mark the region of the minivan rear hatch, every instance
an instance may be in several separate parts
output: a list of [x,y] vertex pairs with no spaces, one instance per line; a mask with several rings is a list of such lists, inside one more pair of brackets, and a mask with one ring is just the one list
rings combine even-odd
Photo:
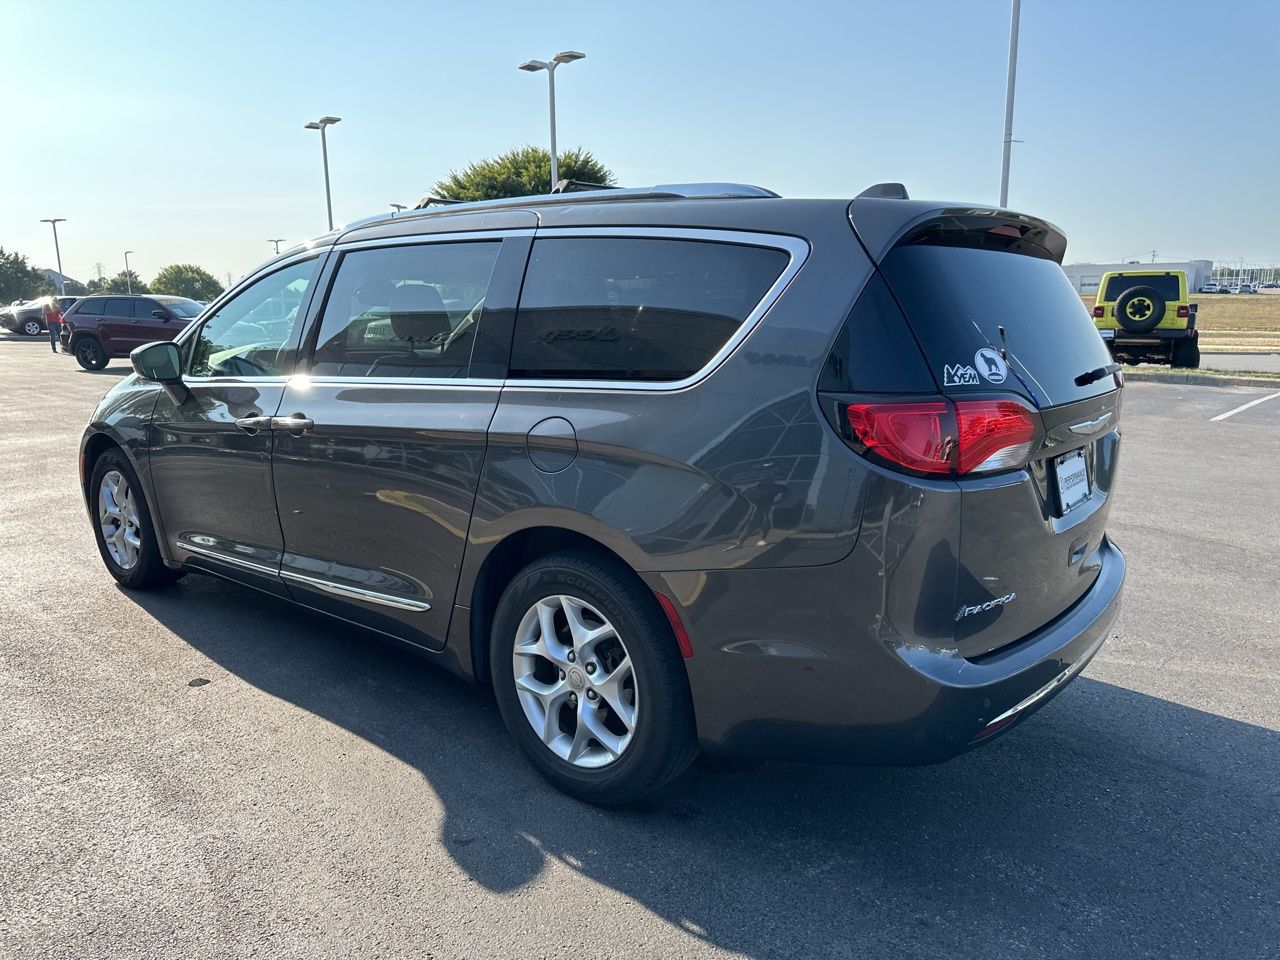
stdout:
[[[965,657],[979,657],[1023,638],[1062,614],[1087,591],[1097,575],[1118,449],[1119,383],[1108,351],[1081,300],[1059,265],[1066,241],[1052,225],[1020,215],[991,210],[953,209],[915,220],[879,257],[879,269],[899,305],[943,396],[953,401],[1016,397],[1031,410],[1040,427],[1026,462],[1009,469],[959,475],[961,518],[953,630],[956,649]],[[857,230],[860,201],[855,201],[850,213]]]

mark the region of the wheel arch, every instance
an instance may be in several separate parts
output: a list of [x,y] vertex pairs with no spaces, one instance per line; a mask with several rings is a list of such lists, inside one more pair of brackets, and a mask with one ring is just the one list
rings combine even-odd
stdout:
[[533,526],[513,532],[491,547],[481,563],[469,592],[460,592],[459,602],[470,602],[469,637],[472,676],[478,683],[489,684],[489,636],[498,601],[506,587],[520,570],[537,559],[555,553],[569,550],[595,556],[617,565],[630,573],[649,590],[643,578],[627,560],[595,538],[577,531],[555,526]]

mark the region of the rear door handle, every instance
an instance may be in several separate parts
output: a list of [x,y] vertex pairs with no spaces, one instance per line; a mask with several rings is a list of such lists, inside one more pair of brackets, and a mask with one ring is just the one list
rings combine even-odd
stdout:
[[286,417],[270,417],[272,429],[286,430],[292,434],[297,435],[314,428],[314,423],[312,419],[306,417],[302,414],[297,413]]

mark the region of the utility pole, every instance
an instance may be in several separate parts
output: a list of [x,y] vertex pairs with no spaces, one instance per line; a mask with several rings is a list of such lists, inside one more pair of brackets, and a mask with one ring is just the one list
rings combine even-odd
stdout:
[[59,274],[59,288],[60,294],[65,296],[65,278],[63,274],[57,231],[57,224],[60,222],[65,222],[65,218],[52,218],[50,219],[42,219],[41,222],[48,222],[52,226],[58,274]]
[[278,255],[280,251],[279,243],[284,242],[284,238],[277,239],[269,239],[267,242],[274,244],[275,252]]
[[1000,194],[1000,207],[1006,207],[1008,200],[1008,187],[1013,125],[1014,99],[1016,80],[1017,50],[1019,34],[1020,0],[1012,0],[1012,6],[1006,93],[1005,114]]
[[135,251],[128,250],[124,252],[125,271],[127,286],[127,290],[130,295],[132,294],[131,283],[131,272],[128,259],[129,255]]

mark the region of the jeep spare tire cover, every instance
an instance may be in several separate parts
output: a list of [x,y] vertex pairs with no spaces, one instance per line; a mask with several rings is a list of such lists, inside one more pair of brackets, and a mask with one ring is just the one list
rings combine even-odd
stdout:
[[1150,332],[1163,320],[1166,309],[1166,301],[1157,290],[1149,286],[1136,286],[1125,290],[1116,301],[1114,315],[1120,326],[1130,333],[1139,334]]

